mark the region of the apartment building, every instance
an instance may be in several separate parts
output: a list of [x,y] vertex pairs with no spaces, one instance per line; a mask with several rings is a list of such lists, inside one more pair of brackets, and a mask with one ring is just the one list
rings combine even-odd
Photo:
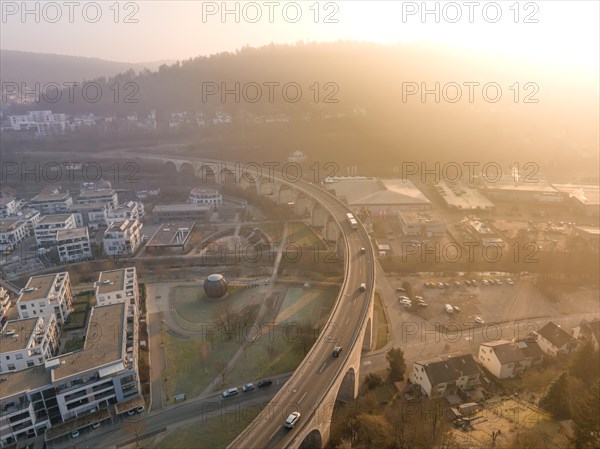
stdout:
[[76,226],[75,218],[73,214],[61,214],[59,215],[49,215],[45,216],[35,225],[34,230],[36,242],[39,246],[55,245],[58,230],[74,229]]
[[110,418],[110,410],[120,413],[144,405],[140,394],[141,390],[137,368],[138,327],[130,306],[124,303],[103,306],[97,306],[92,309],[83,349],[46,360],[44,365],[4,374],[0,381],[0,408],[3,412],[0,416],[0,444],[4,446],[42,435],[49,441],[96,422]]
[[193,204],[171,204],[167,205],[156,205],[153,210],[153,212],[158,222],[163,223],[168,223],[186,221],[207,221],[213,212],[214,208],[212,204],[199,205]]
[[522,374],[526,369],[534,364],[542,361],[543,357],[543,353],[539,346],[534,340],[526,339],[516,341],[502,340],[480,343],[478,359],[487,370],[496,377],[500,379],[518,376]]
[[78,204],[108,204],[110,208],[116,208],[118,205],[118,195],[114,189],[101,189],[99,190],[85,190],[81,191],[77,201]]
[[56,355],[59,345],[57,321],[55,315],[52,314],[44,317],[40,316],[33,318],[8,321],[0,332],[0,339],[2,351],[0,359],[0,374],[12,371],[18,371],[42,364],[48,359]]
[[63,324],[66,320],[72,308],[72,294],[70,278],[68,271],[55,274],[43,275],[30,277],[25,288],[22,289],[16,303],[17,311],[20,319],[30,318],[40,316],[56,315],[58,323]]
[[126,268],[100,272],[98,281],[94,283],[96,302],[99,305],[115,304],[121,302],[126,302],[137,307],[139,303],[139,295],[137,275],[135,267]]
[[575,352],[579,345],[579,341],[567,332],[566,332],[561,326],[551,322],[549,322],[535,333],[536,339],[539,346],[544,353],[555,358],[559,353],[568,354]]
[[19,243],[29,235],[29,230],[26,224],[20,221],[15,217],[9,217],[9,218],[0,220],[0,253],[6,254],[14,251]]
[[88,227],[79,227],[74,229],[58,230],[56,240],[59,258],[62,263],[71,263],[92,259],[92,254],[88,231]]
[[37,210],[44,215],[61,214],[67,213],[69,208],[73,203],[73,199],[69,193],[60,193],[41,193],[30,200],[28,204],[32,208]]
[[116,221],[118,222],[128,220],[136,220],[140,221],[144,216],[145,212],[143,203],[134,201],[129,201],[129,202],[122,204],[115,208],[110,209],[107,214],[107,221],[112,222]]
[[19,211],[19,202],[15,198],[11,197],[0,197],[0,218],[5,218],[9,216],[14,215]]
[[136,220],[128,220],[121,222],[113,222],[104,233],[103,246],[105,254],[111,256],[122,256],[134,254],[141,243],[141,232],[143,224]]
[[191,204],[202,205],[212,204],[216,209],[222,205],[222,196],[218,190],[214,189],[197,187],[191,190],[189,197],[189,201]]
[[77,228],[86,226],[90,229],[97,229],[100,227],[107,226],[108,222],[108,213],[110,209],[108,203],[92,203],[88,204],[73,204],[68,211],[74,215]]
[[446,232],[447,226],[446,224],[437,213],[430,211],[425,212],[409,211],[401,211],[398,215],[403,234],[411,236],[443,237]]

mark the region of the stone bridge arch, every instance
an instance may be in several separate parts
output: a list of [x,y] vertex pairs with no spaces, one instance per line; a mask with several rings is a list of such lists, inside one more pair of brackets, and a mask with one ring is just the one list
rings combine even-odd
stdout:
[[331,215],[327,215],[325,222],[325,230],[324,234],[325,240],[336,242],[339,238],[341,233],[341,229],[339,228],[338,223]]
[[327,214],[323,206],[316,201],[311,210],[311,225],[314,227],[318,227],[322,228],[325,226]]
[[319,429],[313,429],[304,439],[300,445],[298,449],[321,449],[324,442],[321,433]]

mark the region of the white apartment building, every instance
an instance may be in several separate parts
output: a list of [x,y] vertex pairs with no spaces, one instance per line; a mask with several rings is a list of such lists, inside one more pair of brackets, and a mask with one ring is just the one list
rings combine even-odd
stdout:
[[34,234],[35,225],[41,220],[42,216],[38,210],[27,208],[22,208],[16,215],[11,217],[17,218],[21,222],[25,224],[30,234]]
[[56,244],[57,233],[59,230],[74,229],[76,226],[74,214],[61,214],[59,215],[49,215],[45,216],[35,225],[34,230],[36,241],[39,246],[50,245]]
[[2,287],[0,287],[0,328],[6,320],[8,311],[11,305],[10,298],[8,291]]
[[73,430],[88,427],[93,423],[111,419],[111,409],[118,414],[144,405],[137,368],[138,328],[134,316],[130,314],[125,303],[102,306],[96,306],[92,310],[83,349],[47,360],[44,365],[15,372],[6,373],[2,378],[0,393],[0,445],[5,446],[44,434],[47,442],[62,436],[68,436]]
[[104,233],[103,246],[105,254],[111,256],[117,256],[130,255],[135,253],[141,243],[141,232],[143,225],[137,220],[128,220],[121,222],[113,222]]
[[77,201],[78,204],[94,204],[103,203],[108,204],[110,208],[116,208],[118,205],[118,195],[114,189],[101,189],[99,190],[87,190],[81,191]]
[[122,204],[115,208],[110,209],[107,213],[107,220],[110,222],[116,221],[135,220],[140,220],[145,216],[144,206],[142,202],[130,201],[129,202]]
[[43,275],[30,277],[25,288],[22,289],[16,304],[17,311],[20,319],[23,319],[40,316],[56,315],[57,321],[63,325],[72,309],[72,294],[70,278],[68,271],[55,274]]
[[5,218],[12,215],[16,215],[19,210],[19,202],[15,198],[9,197],[0,197],[0,218]]
[[45,317],[40,316],[33,318],[8,321],[0,332],[0,339],[2,351],[0,358],[0,374],[12,371],[18,371],[42,364],[48,359],[56,355],[59,345],[57,321],[55,315],[51,314]]
[[6,254],[14,251],[19,243],[29,235],[29,230],[27,224],[18,220],[16,217],[9,217],[9,218],[0,220],[0,253]]
[[433,399],[443,397],[457,393],[457,389],[468,390],[478,385],[480,373],[479,368],[471,354],[461,354],[452,356],[441,356],[431,359],[414,362],[410,380],[412,383],[420,385],[424,394]]
[[59,258],[62,263],[71,263],[92,259],[92,254],[88,231],[88,227],[78,227],[73,229],[58,230],[56,239]]
[[115,304],[121,302],[126,302],[137,307],[139,302],[139,295],[137,275],[135,267],[126,268],[100,272],[98,281],[94,283],[96,302],[99,305]]
[[525,340],[514,341],[502,340],[486,342],[480,344],[478,358],[481,363],[491,374],[500,379],[514,377],[523,373],[526,369],[534,364],[542,361],[543,353],[538,344],[532,340],[525,339]]
[[67,213],[69,208],[73,203],[73,199],[69,193],[51,193],[49,194],[41,193],[29,201],[29,206],[45,215],[58,214]]
[[97,229],[100,227],[107,226],[108,222],[108,213],[110,209],[108,203],[92,203],[88,204],[74,204],[69,208],[69,212],[74,214],[77,228],[86,226],[91,229]]
[[565,354],[569,354],[575,352],[579,345],[579,341],[568,333],[560,326],[550,321],[535,333],[537,343],[543,352],[548,355],[554,357],[560,353]]
[[203,188],[198,187],[193,189],[190,193],[189,198],[189,202],[193,204],[200,205],[205,205],[212,204],[216,209],[222,205],[222,196],[217,189]]

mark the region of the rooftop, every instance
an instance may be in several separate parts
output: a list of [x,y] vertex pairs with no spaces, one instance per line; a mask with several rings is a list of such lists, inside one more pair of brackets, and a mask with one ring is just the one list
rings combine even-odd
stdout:
[[52,288],[55,284],[60,285],[61,283],[60,275],[68,275],[67,271],[62,273],[43,275],[30,277],[26,287],[21,290],[21,294],[19,297],[18,302],[22,302],[45,299],[53,296]]
[[441,218],[436,212],[430,211],[425,212],[421,211],[401,211],[399,213],[404,221],[407,223],[422,223],[420,224],[429,223],[439,223],[444,221]]
[[345,198],[347,203],[351,206],[402,205],[429,205],[430,201],[425,196],[410,180],[394,179],[383,179],[358,177],[356,178],[344,179],[342,178],[329,186],[335,190],[336,196]]
[[138,222],[137,220],[125,220],[123,221],[118,221],[112,222],[110,226],[106,229],[105,233],[116,232],[124,232],[129,229],[133,227],[137,226]]
[[79,227],[77,228],[62,230],[57,231],[57,236],[56,238],[57,242],[70,239],[88,237],[89,239],[88,228],[86,227]]
[[159,228],[150,239],[147,244],[147,247],[158,247],[179,246],[183,245],[188,238],[194,226],[194,222],[177,222],[175,223],[169,223],[161,224]]
[[63,201],[69,198],[70,194],[69,193],[65,193],[49,194],[42,193],[32,198],[31,202],[39,203],[46,202],[59,201]]
[[555,347],[560,348],[569,343],[577,340],[573,337],[563,329],[561,327],[550,321],[537,332],[540,335],[554,345]]
[[536,192],[541,193],[558,193],[558,190],[554,188],[551,184],[543,180],[516,180],[512,177],[504,177],[493,182],[492,181],[484,182],[485,190],[506,191]]
[[108,207],[107,203],[89,203],[87,204],[74,204],[70,206],[69,206],[68,210],[71,211],[75,212],[80,211],[101,211],[104,209],[108,209]]
[[52,374],[53,381],[65,378],[81,372],[89,371],[114,362],[121,362],[123,357],[123,335],[125,322],[126,306],[124,302],[103,306],[97,306],[93,308],[90,317],[83,349],[60,357],[60,365],[53,369]]
[[483,343],[480,345],[492,348],[501,364],[504,364],[522,361],[529,357],[541,355],[543,354],[537,343],[533,341],[528,341],[522,340],[517,342],[513,342],[506,340],[500,340],[496,341]]
[[8,232],[19,226],[18,225],[22,222],[16,218],[14,217],[10,217],[5,219],[0,220],[0,232]]
[[14,372],[3,373],[0,377],[6,379],[0,385],[0,398],[5,398],[15,396],[29,390],[35,390],[51,383],[51,375],[50,370],[46,370],[43,366],[36,366],[34,367]]
[[448,206],[463,210],[479,210],[477,209],[489,210],[495,208],[494,204],[477,190],[459,183],[448,183],[443,181],[436,185],[437,191]]
[[41,220],[37,223],[40,224],[63,223],[69,219],[73,215],[71,214],[57,214],[55,215],[46,215],[40,219]]
[[15,201],[15,198],[9,197],[0,197],[0,206],[5,206],[9,204],[10,203]]
[[479,369],[477,364],[471,354],[460,354],[452,356],[441,356],[422,361],[416,361],[415,364],[424,366],[425,371],[432,385],[454,381],[460,377],[473,375],[479,373]]
[[80,193],[79,198],[79,199],[94,198],[112,196],[117,192],[113,189],[102,189],[100,190],[85,190]]
[[[18,320],[8,321],[2,329],[0,333],[0,345],[2,349],[2,353],[6,353],[21,350],[26,348],[38,321],[44,318],[37,316],[39,317]],[[8,332],[14,332],[14,335],[7,335]]]
[[200,194],[209,195],[218,195],[219,191],[215,189],[201,187],[197,187],[191,190],[191,194],[202,195]]
[[[95,285],[96,287],[96,294],[102,294],[125,290],[126,283],[128,276],[133,280],[135,276],[135,268],[122,268],[124,269],[119,269],[101,272],[98,280]],[[126,272],[130,270],[130,274]]]
[[212,210],[213,206],[209,205],[191,204],[183,203],[180,204],[156,205],[153,210],[155,213],[166,212],[176,212],[199,211],[208,211]]
[[585,205],[600,205],[600,185],[589,185],[567,184],[553,184],[554,188],[561,192],[566,193],[572,198],[573,198]]

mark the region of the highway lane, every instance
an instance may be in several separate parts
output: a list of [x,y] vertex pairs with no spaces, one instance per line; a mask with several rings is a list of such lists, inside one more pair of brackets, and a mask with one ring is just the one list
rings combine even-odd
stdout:
[[[329,194],[318,188],[313,188],[311,193],[325,202],[341,223],[347,236],[349,253],[349,263],[344,290],[327,328],[322,331],[323,340],[315,345],[288,383],[271,403],[268,412],[260,415],[230,447],[243,449],[258,448],[276,448],[289,446],[301,429],[309,420],[338,375],[345,375],[340,371],[359,333],[363,319],[363,312],[368,308],[374,280],[373,263],[373,253],[369,251],[363,255],[359,252],[362,246],[371,247],[364,229],[352,230],[345,221],[347,209],[343,206],[336,204],[337,200],[331,199]],[[285,429],[284,424],[285,418],[294,411],[299,411],[302,415],[294,429]],[[344,349],[340,357],[334,359],[332,352],[335,345],[341,345]],[[367,283],[367,290],[363,292],[358,291],[361,282]]]

